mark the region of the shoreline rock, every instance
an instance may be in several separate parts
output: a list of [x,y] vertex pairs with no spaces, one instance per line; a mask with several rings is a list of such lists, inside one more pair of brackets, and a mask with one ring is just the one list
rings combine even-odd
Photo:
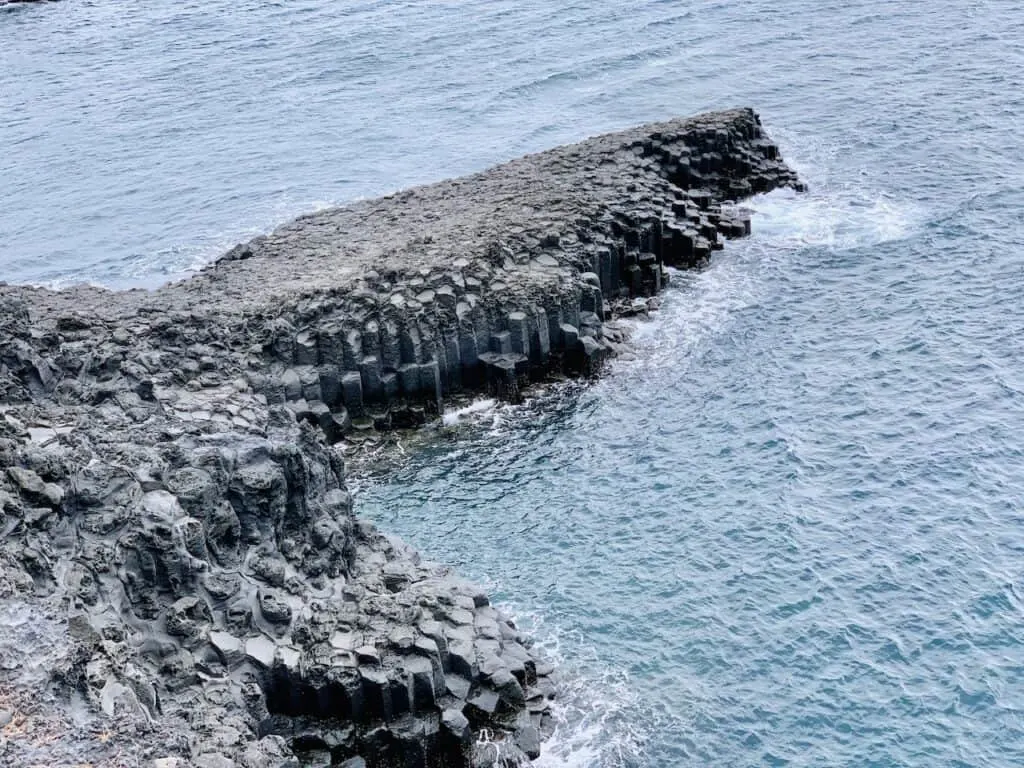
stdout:
[[[801,187],[749,109],[638,127],[513,161],[478,174],[310,215],[235,248],[195,277],[151,292],[0,287],[0,606],[31,606],[64,640],[47,683],[58,702],[78,697],[109,719],[135,724],[153,766],[199,766],[398,765],[518,765],[536,757],[551,724],[552,670],[483,593],[352,515],[339,441],[393,426],[415,426],[443,412],[447,397],[482,391],[515,401],[524,386],[551,374],[592,375],[618,345],[610,318],[642,310],[667,282],[667,266],[700,266],[725,238],[749,234],[749,218],[724,202],[782,186]],[[0,694],[40,685],[18,674],[18,647],[0,648]],[[8,738],[7,752],[29,747]]]

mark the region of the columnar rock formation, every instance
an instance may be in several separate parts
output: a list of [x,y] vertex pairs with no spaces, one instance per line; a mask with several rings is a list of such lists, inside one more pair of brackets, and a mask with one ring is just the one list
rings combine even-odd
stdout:
[[[748,109],[636,128],[517,160],[486,172],[308,216],[236,248],[194,278],[152,292],[0,287],[0,595],[7,610],[26,610],[61,638],[50,684],[123,721],[158,724],[162,739],[150,740],[155,765],[238,766],[335,765],[513,765],[536,756],[550,720],[551,670],[485,595],[353,517],[337,441],[374,429],[414,425],[440,411],[451,393],[485,391],[514,399],[523,386],[554,371],[592,373],[619,342],[607,319],[639,308],[667,282],[666,267],[700,265],[728,237],[747,235],[750,221],[727,202],[797,182]],[[0,695],[31,683],[16,671],[19,648],[0,646]]]

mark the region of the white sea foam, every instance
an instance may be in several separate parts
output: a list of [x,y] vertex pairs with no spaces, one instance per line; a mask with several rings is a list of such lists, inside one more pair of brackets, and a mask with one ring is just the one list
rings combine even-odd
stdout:
[[586,677],[570,668],[569,674],[575,675],[574,679],[563,681],[552,711],[556,728],[544,745],[541,756],[534,764],[540,768],[615,768],[641,763],[645,744],[654,734],[655,722],[644,717],[638,691],[626,680],[610,673],[597,677]]
[[461,408],[448,411],[442,417],[443,425],[450,426],[467,422],[477,422],[492,414],[497,404],[496,400],[492,398],[476,399],[468,405]]
[[642,763],[645,744],[661,724],[647,712],[639,692],[626,671],[612,668],[598,658],[585,639],[546,620],[541,614],[502,604],[502,610],[513,617],[517,626],[534,640],[536,649],[555,664],[559,693],[553,704],[554,731],[544,743],[541,756],[533,764],[539,768],[615,768]]
[[822,247],[832,250],[845,250],[903,239],[914,234],[923,222],[923,211],[919,205],[867,190],[846,189],[836,190],[827,189],[817,192],[812,188],[811,193],[796,193],[790,190],[780,190],[745,201],[742,206],[753,213],[753,243],[778,248]]
[[910,237],[924,225],[925,217],[921,206],[885,196],[871,189],[835,188],[820,179],[808,194],[783,189],[745,201],[740,207],[752,213],[752,237],[727,243],[725,252],[715,254],[708,269],[675,272],[661,310],[648,319],[634,321],[633,340],[639,354],[636,360],[614,360],[615,369],[624,375],[598,385],[629,390],[634,376],[646,377],[655,369],[671,368],[677,376],[685,376],[688,366],[699,360],[702,349],[747,326],[735,324],[742,312],[763,302],[794,267],[807,249],[840,252]]
[[756,266],[746,259],[723,258],[709,269],[698,272],[673,272],[672,289],[666,294],[662,308],[649,319],[635,321],[632,338],[639,355],[636,360],[617,360],[612,364],[624,372],[637,371],[641,376],[653,368],[670,367],[682,370],[698,347],[726,331],[736,314],[759,301],[766,288],[759,276]]

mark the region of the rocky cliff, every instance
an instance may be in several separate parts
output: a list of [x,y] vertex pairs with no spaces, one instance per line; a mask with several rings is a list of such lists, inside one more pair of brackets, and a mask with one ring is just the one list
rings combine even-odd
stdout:
[[11,629],[0,648],[0,757],[18,764],[76,762],[156,766],[404,766],[515,765],[537,756],[551,719],[552,670],[486,596],[353,516],[338,444],[378,430],[419,424],[437,414],[454,393],[487,391],[513,400],[531,382],[555,373],[590,374],[624,341],[612,318],[642,310],[668,281],[667,267],[700,266],[726,238],[746,235],[750,222],[731,202],[781,186],[800,186],[750,110],[736,110],[640,127],[520,159],[484,172],[300,218],[231,251],[195,277],[151,292],[0,287],[0,613]]

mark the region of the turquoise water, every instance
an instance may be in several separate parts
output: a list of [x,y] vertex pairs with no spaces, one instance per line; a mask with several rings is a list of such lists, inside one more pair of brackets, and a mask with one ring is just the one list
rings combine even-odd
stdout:
[[755,236],[732,245],[703,272],[678,275],[657,318],[637,325],[638,359],[618,362],[593,387],[556,391],[520,409],[490,408],[466,416],[458,442],[444,441],[415,458],[390,481],[362,489],[359,508],[436,559],[488,584],[559,659],[566,679],[558,727],[543,766],[1015,766],[1024,764],[1024,274],[1024,86],[1024,10],[1017,2],[819,3],[520,2],[190,3],[157,6],[68,1],[0,11],[0,180],[0,280],[58,283],[79,280],[150,286],[205,262],[227,245],[302,211],[478,168],[532,150],[649,119],[738,104],[755,106],[813,191],[755,200]]

